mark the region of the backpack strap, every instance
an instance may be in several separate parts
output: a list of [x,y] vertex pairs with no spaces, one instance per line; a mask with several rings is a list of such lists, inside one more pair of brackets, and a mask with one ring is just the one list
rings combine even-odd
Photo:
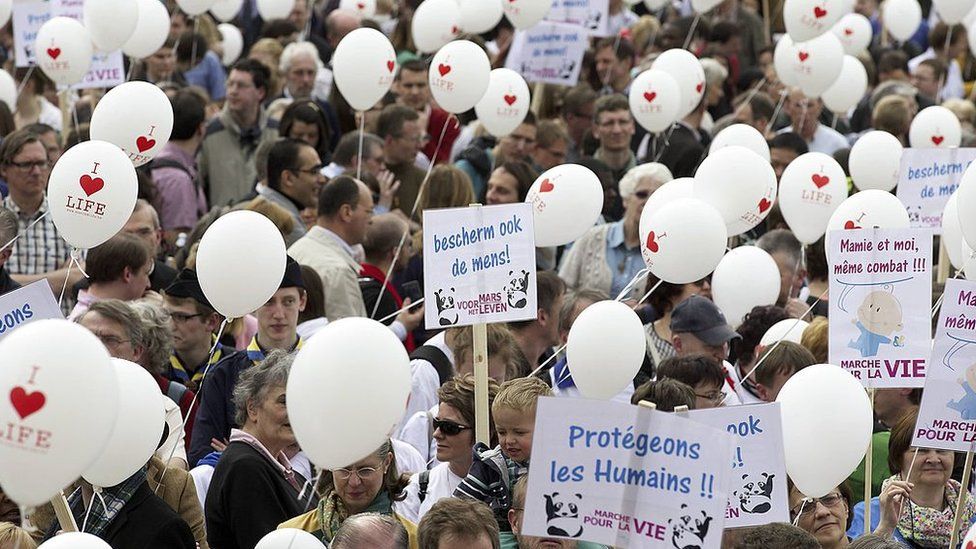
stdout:
[[429,484],[430,476],[430,470],[425,470],[419,473],[418,486],[419,486],[418,497],[421,503],[425,500],[427,493]]
[[437,372],[441,385],[453,376],[453,366],[445,353],[440,349],[431,345],[421,345],[414,350],[410,355],[410,359],[422,359],[431,363]]

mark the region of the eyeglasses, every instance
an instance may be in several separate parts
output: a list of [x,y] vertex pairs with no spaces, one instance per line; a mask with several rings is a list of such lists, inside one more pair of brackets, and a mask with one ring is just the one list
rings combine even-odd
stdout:
[[401,139],[412,142],[422,145],[426,145],[430,140],[430,135],[422,135],[411,137],[405,135],[401,135],[396,137],[397,139]]
[[723,402],[727,395],[727,393],[723,391],[718,391],[705,394],[701,394],[695,393],[695,396],[710,401],[714,403],[719,403]]
[[633,196],[641,200],[645,200],[651,196],[651,192],[646,190],[645,190],[634,191]]
[[181,324],[186,322],[193,318],[200,317],[204,315],[198,313],[194,314],[190,314],[179,312],[170,312],[170,317],[176,322]]
[[309,168],[301,169],[303,168],[293,168],[289,170],[291,171],[313,175],[318,175],[321,171],[323,167],[321,163],[316,165]]
[[432,422],[433,428],[435,430],[440,429],[442,433],[448,436],[453,436],[457,435],[463,431],[472,428],[469,426],[465,426],[449,420],[442,420],[435,417]]
[[51,164],[46,160],[41,161],[15,162],[13,161],[9,162],[9,165],[21,170],[28,171],[34,168],[39,168],[37,169],[43,170],[47,169]]
[[379,470],[377,467],[361,467],[360,468],[351,470],[344,468],[335,469],[332,471],[335,478],[345,481],[349,479],[354,473],[358,478],[359,480],[364,481],[368,480],[374,476]]
[[97,333],[93,333],[102,343],[106,348],[115,349],[124,343],[128,343],[132,340],[122,339],[114,335],[106,334]]
[[828,509],[837,509],[844,501],[843,497],[838,492],[834,492],[819,498],[805,498],[801,500],[800,504],[790,509],[791,516],[795,517],[798,515],[802,517],[808,517],[816,512],[818,502]]

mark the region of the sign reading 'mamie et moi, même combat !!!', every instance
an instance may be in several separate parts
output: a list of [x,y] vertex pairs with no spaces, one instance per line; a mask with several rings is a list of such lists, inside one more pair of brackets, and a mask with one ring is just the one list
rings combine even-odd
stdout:
[[724,430],[716,429],[678,414],[665,413],[613,402],[545,397],[538,400],[522,535],[569,538],[623,548],[716,549],[720,547],[726,512],[728,475],[731,468],[732,436]]
[[423,252],[424,270],[425,321],[427,329],[495,322],[504,322],[535,319],[537,315],[536,271],[533,216],[529,203],[435,210],[424,212]]

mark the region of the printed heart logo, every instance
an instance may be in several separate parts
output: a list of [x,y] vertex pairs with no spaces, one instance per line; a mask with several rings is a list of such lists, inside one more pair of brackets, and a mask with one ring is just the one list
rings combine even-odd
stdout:
[[357,6],[359,10],[363,10],[365,8],[365,4],[363,3],[357,3]]
[[847,36],[849,36],[853,35],[854,32],[853,29],[849,28],[845,28],[844,30],[844,34]]
[[442,77],[451,72],[452,68],[450,65],[443,64],[439,64],[438,69],[439,72]]
[[801,51],[797,54],[801,62],[805,62],[808,58],[810,53]]
[[156,140],[145,136],[139,136],[136,141],[137,147],[140,153],[144,152],[150,149],[156,145]]
[[11,403],[15,410],[22,420],[35,413],[45,406],[46,399],[45,395],[39,391],[29,393],[22,387],[17,386],[12,389],[9,396]]
[[657,96],[656,92],[644,92],[644,97],[648,103],[652,103],[656,97]]
[[388,61],[387,61],[386,65],[388,69],[388,71],[392,73],[394,69],[395,65],[395,62],[392,60]]
[[845,230],[860,229],[861,227],[856,225],[852,220],[848,220],[845,224],[844,227]]
[[697,93],[701,93],[703,89],[704,83],[705,82],[699,82],[696,87],[696,91]]
[[452,25],[451,32],[451,34],[455,34],[454,35],[458,34],[458,28],[456,25]]
[[545,193],[554,190],[554,185],[548,178],[542,181],[540,188],[540,192]]
[[505,95],[503,98],[506,103],[510,106],[514,104],[517,100],[517,97],[514,95]]
[[104,187],[104,183],[103,179],[99,177],[93,178],[87,174],[80,177],[79,183],[86,195],[90,196],[100,190]]
[[939,136],[933,135],[931,138],[932,142],[937,146],[941,145],[944,140],[944,136],[938,135]]
[[48,48],[46,51],[49,56],[53,59],[55,60],[59,57],[61,53],[61,49],[59,48]]
[[824,9],[818,6],[815,6],[813,11],[814,11],[815,18],[821,18],[827,15],[828,14],[827,10]]
[[972,541],[968,541],[966,544],[965,549],[976,549],[976,542]]
[[758,206],[759,212],[762,213],[766,212],[771,206],[772,204],[768,199],[764,198],[762,198],[759,203]]
[[829,176],[818,174],[813,174],[811,179],[813,183],[817,186],[818,189],[822,188],[828,184],[829,184],[830,180]]
[[651,231],[648,235],[646,242],[646,246],[648,250],[652,253],[657,253],[659,250],[659,244],[655,240],[656,236],[654,231]]

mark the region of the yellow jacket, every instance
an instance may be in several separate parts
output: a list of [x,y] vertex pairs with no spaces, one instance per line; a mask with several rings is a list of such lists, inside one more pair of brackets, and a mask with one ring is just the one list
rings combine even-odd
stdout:
[[[296,528],[319,536],[322,530],[318,518],[317,510],[313,510],[282,523],[278,527],[279,529],[286,528]],[[417,530],[417,526],[410,521],[393,512],[393,517],[402,524],[408,535],[409,545],[409,549],[419,549]]]

